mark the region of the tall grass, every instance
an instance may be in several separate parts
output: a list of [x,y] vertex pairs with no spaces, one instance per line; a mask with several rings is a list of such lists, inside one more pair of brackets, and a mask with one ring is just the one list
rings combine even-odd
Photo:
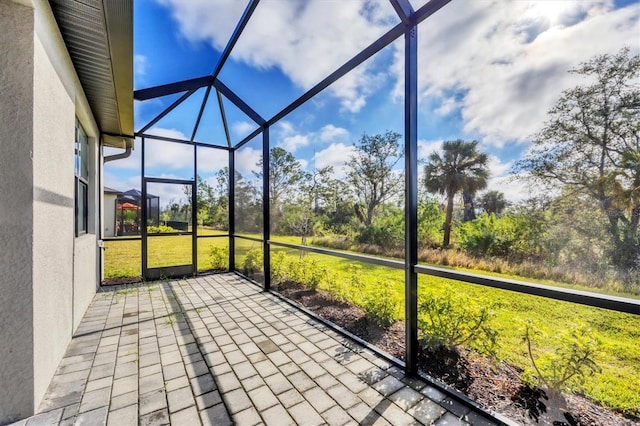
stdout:
[[[537,280],[555,285],[568,286],[579,286],[589,290],[635,297],[640,296],[640,271],[628,271],[624,272],[601,268],[594,271],[586,271],[577,267],[565,265],[547,265],[539,261],[532,260],[516,261],[495,257],[485,257],[473,256],[459,249],[421,248],[418,254],[419,261],[428,264],[485,272],[500,275],[507,275],[521,279]],[[356,244],[349,238],[342,236],[321,236],[310,239],[311,245],[341,250],[345,250],[373,255],[400,259],[404,258],[404,248],[383,248],[379,246],[366,244]]]

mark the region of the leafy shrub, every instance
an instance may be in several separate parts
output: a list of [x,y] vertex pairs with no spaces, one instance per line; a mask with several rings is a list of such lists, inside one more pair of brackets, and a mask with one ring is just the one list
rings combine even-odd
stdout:
[[176,231],[173,227],[162,225],[158,225],[160,226],[147,226],[147,233],[165,233],[176,232]]
[[378,218],[369,226],[361,229],[356,238],[356,242],[360,244],[369,244],[376,245],[383,248],[392,248],[401,247],[404,242],[404,219],[403,212],[399,210],[392,210],[387,212],[382,216]]
[[289,281],[298,283],[311,290],[316,291],[320,284],[329,278],[329,273],[326,267],[320,265],[318,261],[307,256],[300,258],[293,256],[287,255],[283,252],[277,252],[272,256],[271,263],[271,271],[273,282],[282,282]]
[[367,318],[372,321],[383,327],[389,326],[398,319],[402,302],[401,297],[393,288],[391,283],[387,281],[377,281],[374,285],[369,288],[361,296],[362,301],[361,305]]
[[495,345],[497,334],[489,325],[490,320],[495,316],[493,310],[498,304],[484,301],[477,301],[468,296],[455,294],[453,287],[446,286],[440,293],[433,291],[420,295],[418,321],[421,339],[426,346],[434,349],[440,347],[453,348],[459,345],[468,345],[480,352],[491,354]]
[[212,269],[217,270],[228,270],[229,254],[229,250],[228,246],[212,246],[209,255],[210,256],[211,264]]
[[319,265],[317,260],[306,257],[300,260],[304,269],[303,276],[303,284],[311,290],[316,291],[318,287],[328,274],[327,268]]
[[444,210],[439,201],[435,199],[419,200],[418,211],[418,239],[421,247],[428,248],[433,248],[440,247],[442,243],[444,231],[443,224],[445,220],[445,215]]
[[263,263],[264,259],[263,254],[263,250],[260,248],[254,248],[249,250],[246,254],[242,264],[242,269],[245,274],[252,274],[263,270]]
[[[523,382],[532,387],[544,386],[550,391],[558,394],[565,390],[577,389],[584,381],[587,374],[599,372],[600,368],[597,364],[596,360],[601,344],[590,329],[583,323],[579,323],[570,328],[557,333],[553,339],[545,335],[530,322],[525,329],[524,339],[527,344],[527,348],[532,367],[525,370],[522,375]],[[533,336],[537,336],[540,340],[544,339],[547,343],[548,349],[538,356],[534,355]]]
[[273,283],[280,283],[286,281],[288,278],[288,268],[289,258],[284,251],[277,251],[271,255],[271,279]]

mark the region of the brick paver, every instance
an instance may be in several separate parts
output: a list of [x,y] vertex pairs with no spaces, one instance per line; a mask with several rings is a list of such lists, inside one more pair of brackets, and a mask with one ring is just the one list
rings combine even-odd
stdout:
[[36,416],[23,420],[19,424],[65,424],[150,425],[171,423],[176,425],[333,424],[475,424],[490,425],[496,422],[421,380],[406,378],[398,367],[319,323],[236,274],[221,274],[182,280],[158,282],[101,291],[94,298],[52,381]]

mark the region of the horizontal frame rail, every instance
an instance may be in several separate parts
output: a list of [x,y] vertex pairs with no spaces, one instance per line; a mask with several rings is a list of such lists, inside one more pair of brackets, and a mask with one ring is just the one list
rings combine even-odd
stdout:
[[109,237],[103,237],[102,240],[104,242],[109,242],[128,241],[138,241],[142,240],[140,235],[137,236]]
[[621,312],[640,315],[640,300],[626,298],[584,291],[532,283],[471,273],[424,265],[417,265],[413,268],[417,273],[426,275],[440,277],[475,284],[543,297]]
[[233,237],[251,241],[258,242],[262,243],[263,241],[262,239],[253,237],[245,236],[241,235],[233,234]]
[[176,236],[180,236],[193,235],[193,231],[180,231],[176,232],[169,232],[147,233],[147,237],[150,238],[157,237]]
[[146,139],[150,139],[176,143],[193,146],[194,145],[200,147],[205,147],[214,149],[218,149],[226,151],[230,151],[229,147],[225,145],[215,145],[208,143],[204,142],[184,140],[180,139],[163,136],[151,134],[143,133],[139,133],[135,135],[138,137],[142,137]]
[[388,267],[396,269],[404,269],[405,266],[404,262],[400,261],[376,257],[347,252],[333,250],[329,249],[281,242],[271,240],[267,241],[269,245],[295,249],[338,257],[356,261]]

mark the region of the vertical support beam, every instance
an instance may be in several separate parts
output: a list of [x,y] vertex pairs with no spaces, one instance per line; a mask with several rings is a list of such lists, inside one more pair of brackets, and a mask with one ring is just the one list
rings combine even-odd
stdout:
[[414,268],[418,260],[418,242],[417,238],[418,222],[418,180],[417,143],[417,55],[417,24],[405,28],[405,147],[404,151],[405,161],[405,300],[406,348],[405,358],[407,375],[415,375],[417,371],[418,336],[417,329],[417,274]]
[[[198,178],[197,169],[197,145],[193,144],[193,156],[194,178],[192,186],[192,201],[191,199],[192,207],[191,211],[192,229],[192,255],[193,275],[197,275],[197,212],[199,207],[197,204]],[[195,129],[194,132],[195,135]]]
[[228,182],[228,221],[229,243],[229,271],[235,271],[235,241],[234,237],[235,231],[235,155],[236,149],[232,149],[228,151],[228,169],[229,173]]
[[270,205],[269,182],[270,154],[269,151],[269,126],[265,126],[263,130],[263,147],[262,152],[263,164],[263,168],[262,172],[263,176],[263,248],[264,262],[263,266],[264,274],[264,287],[265,291],[270,289],[271,284],[270,279],[270,253],[268,240],[270,240]]
[[145,176],[145,146],[146,144],[144,136],[141,139],[141,216],[140,220],[141,232],[141,237],[142,277],[144,281],[147,276],[147,270],[148,266],[147,259],[147,228],[146,224],[147,212],[147,198]]

